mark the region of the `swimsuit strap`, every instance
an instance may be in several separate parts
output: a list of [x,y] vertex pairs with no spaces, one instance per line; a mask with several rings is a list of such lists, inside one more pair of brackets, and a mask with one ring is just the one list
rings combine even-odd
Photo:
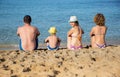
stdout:
[[106,34],[102,34],[102,28],[99,27],[98,31],[100,32],[97,34],[92,34],[92,36],[99,35],[104,35]]
[[102,28],[99,28],[99,34],[95,34],[98,35],[105,35],[103,34],[102,33]]

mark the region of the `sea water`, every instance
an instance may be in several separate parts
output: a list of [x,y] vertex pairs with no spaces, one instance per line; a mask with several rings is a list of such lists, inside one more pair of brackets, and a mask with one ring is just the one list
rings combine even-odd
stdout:
[[84,31],[85,32],[83,36],[83,44],[88,45],[86,44],[90,44],[90,38],[89,34],[91,30],[92,27],[96,25],[95,24],[93,21],[94,16],[98,13],[103,13],[106,19],[106,25],[108,28],[108,29],[106,37],[106,42],[113,45],[114,43],[116,45],[120,44],[120,4],[120,0],[0,0],[0,48],[4,49],[4,47],[11,46],[17,46],[19,43],[19,38],[16,34],[16,32],[18,27],[24,25],[23,21],[23,17],[26,15],[30,15],[32,18],[32,22],[31,24],[37,27],[39,30],[41,34],[38,38],[39,38],[39,44],[44,44],[44,39],[49,35],[48,30],[51,26],[55,26],[57,29],[57,36],[59,36],[60,37],[62,41],[61,43],[65,45],[66,45],[67,41],[67,33],[71,27],[69,23],[68,23],[70,16],[74,15],[77,16],[79,21],[80,25]]

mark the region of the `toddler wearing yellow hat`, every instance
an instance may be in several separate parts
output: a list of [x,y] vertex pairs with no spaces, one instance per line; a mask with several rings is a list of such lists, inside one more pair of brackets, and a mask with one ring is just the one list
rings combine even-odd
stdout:
[[60,38],[56,36],[57,31],[55,27],[49,27],[51,28],[47,31],[50,33],[50,37],[49,35],[45,40],[45,41],[47,44],[47,49],[50,50],[55,50],[59,49],[60,43],[61,42]]
[[51,28],[47,31],[51,34],[56,34],[57,31],[55,27],[49,27]]

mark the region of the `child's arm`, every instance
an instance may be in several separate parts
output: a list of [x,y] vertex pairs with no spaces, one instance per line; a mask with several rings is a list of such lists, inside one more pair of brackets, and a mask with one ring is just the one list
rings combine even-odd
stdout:
[[58,38],[58,42],[61,42],[61,40],[62,39]]
[[93,27],[90,33],[90,35],[91,37],[95,35],[94,32],[94,27]]
[[81,33],[84,34],[84,30],[82,29],[81,28]]
[[72,37],[71,36],[73,33],[73,29],[72,29],[68,31],[68,37]]
[[49,37],[47,37],[44,41],[45,43],[49,42]]
[[57,38],[58,42],[57,45],[60,46],[61,39],[58,37]]
[[108,29],[106,26],[105,35],[107,33],[107,29]]

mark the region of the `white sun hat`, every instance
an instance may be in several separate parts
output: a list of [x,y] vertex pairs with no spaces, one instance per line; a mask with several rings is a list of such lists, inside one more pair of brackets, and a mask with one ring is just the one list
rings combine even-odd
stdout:
[[78,21],[77,17],[75,16],[71,16],[69,22],[74,22]]

